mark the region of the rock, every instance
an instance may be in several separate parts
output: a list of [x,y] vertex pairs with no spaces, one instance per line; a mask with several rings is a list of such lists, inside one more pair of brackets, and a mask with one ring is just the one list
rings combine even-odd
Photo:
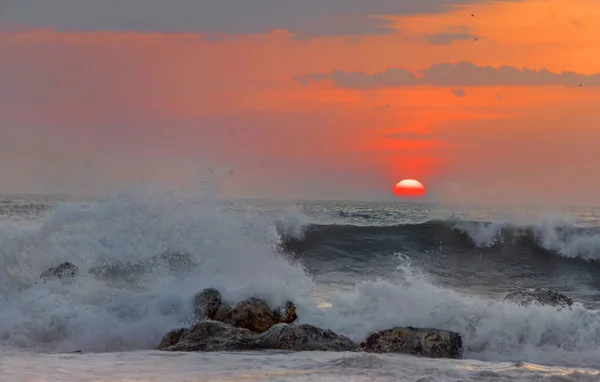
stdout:
[[445,330],[424,328],[401,327],[397,327],[370,335],[360,346],[364,351],[375,353],[401,353],[417,355],[434,358],[461,358],[462,354],[462,337],[457,333]]
[[79,270],[77,266],[69,262],[63,262],[56,267],[52,267],[45,271],[40,275],[40,279],[44,281],[48,281],[52,279],[59,279],[63,281],[70,282],[79,275]]
[[[253,343],[254,333],[244,328],[237,328],[219,321],[207,320],[194,325],[188,329],[178,329],[167,334],[161,341],[158,350],[175,351],[223,351],[246,350],[253,350],[257,348]],[[172,343],[177,340],[175,344]]]
[[230,315],[232,311],[232,308],[227,305],[221,305],[217,310],[214,315],[214,316],[210,318],[217,321],[225,322]]
[[248,329],[254,332],[262,333],[269,329],[272,326],[280,322],[277,314],[273,312],[264,300],[256,298],[251,298],[242,301],[235,306],[224,322],[225,322],[234,326]]
[[213,288],[208,288],[198,293],[194,297],[194,314],[197,320],[201,320],[207,318],[213,319],[215,315],[219,309],[222,305],[221,295],[219,291]]
[[168,333],[162,339],[157,349],[169,351],[229,351],[252,350],[267,350],[320,351],[357,351],[359,347],[347,337],[337,334],[330,330],[321,329],[310,325],[290,324],[281,323],[271,327],[268,331],[261,334],[257,334],[243,328],[237,328],[231,325],[217,321],[207,320],[186,329],[177,329]]
[[265,332],[256,336],[254,340],[254,347],[266,349],[302,351],[355,351],[359,350],[358,345],[348,338],[329,330],[323,329],[307,324],[290,324],[280,323],[273,326]]
[[504,301],[509,301],[524,306],[528,306],[534,303],[537,303],[541,305],[547,305],[562,308],[573,306],[573,300],[570,298],[551,289],[545,288],[533,288],[531,289],[520,289],[510,293],[505,296]]
[[294,303],[290,301],[285,302],[279,309],[274,312],[277,321],[281,323],[285,323],[289,324],[294,322],[297,319],[296,310]]
[[293,323],[297,318],[296,309],[293,302],[288,301],[277,309],[272,310],[264,300],[256,298],[251,298],[241,301],[233,308],[223,303],[220,292],[213,288],[208,288],[194,295],[194,313],[196,320],[200,321],[207,318],[212,320],[221,321],[237,327],[245,328],[255,332],[261,333],[267,330],[272,326],[278,323]]
[[180,341],[182,337],[188,330],[187,328],[179,328],[169,332],[164,336],[162,338],[157,348],[159,350],[163,350],[175,345]]

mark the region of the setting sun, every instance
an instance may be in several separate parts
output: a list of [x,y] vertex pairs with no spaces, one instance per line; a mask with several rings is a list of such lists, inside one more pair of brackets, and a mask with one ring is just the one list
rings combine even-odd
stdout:
[[426,192],[426,189],[422,183],[416,180],[412,179],[406,179],[397,183],[394,188],[394,195],[398,197],[406,197],[419,198],[425,196]]

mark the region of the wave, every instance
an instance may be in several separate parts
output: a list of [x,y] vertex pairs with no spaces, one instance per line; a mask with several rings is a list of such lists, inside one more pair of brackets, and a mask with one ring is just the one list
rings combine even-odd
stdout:
[[311,311],[305,320],[343,333],[356,340],[361,340],[369,333],[398,325],[441,328],[458,332],[463,338],[466,358],[488,361],[532,362],[542,364],[582,366],[595,364],[600,354],[600,311],[587,309],[577,302],[572,309],[559,310],[546,306],[535,306],[523,307],[507,302],[476,296],[470,296],[439,286],[425,274],[410,264],[410,259],[402,255],[397,271],[403,281],[396,283],[380,280],[359,283],[352,291],[333,293],[330,310]]
[[[270,219],[257,214],[235,213],[211,196],[193,203],[161,190],[154,189],[135,193],[122,193],[96,203],[59,203],[38,225],[27,227],[1,225],[0,230],[0,340],[9,346],[57,351],[104,351],[153,348],[167,329],[181,325],[193,316],[190,303],[193,294],[210,286],[220,289],[227,300],[236,301],[253,296],[264,298],[271,304],[280,304],[288,299],[300,301],[310,295],[313,285],[309,275],[299,266],[276,253],[277,236]],[[72,262],[80,268],[81,276],[70,286],[58,282],[39,283],[39,275],[47,269],[64,261]],[[166,253],[186,253],[189,258],[184,272],[174,272],[169,261],[152,261]],[[98,277],[98,268],[108,269]]]
[[[300,244],[328,237],[328,245],[336,245],[332,232],[341,240],[347,235],[360,236],[397,235],[408,230],[421,236],[447,229],[448,221],[389,227],[307,226],[305,216],[290,210],[277,217],[242,209],[232,210],[210,195],[192,202],[162,191],[150,190],[137,193],[123,193],[95,203],[59,203],[37,224],[28,228],[0,225],[0,341],[5,347],[65,352],[79,350],[90,352],[152,349],[167,331],[189,323],[193,316],[190,302],[195,293],[207,287],[219,288],[227,302],[234,303],[254,295],[274,305],[289,299],[296,301],[299,321],[339,331],[358,342],[371,332],[396,326],[426,326],[458,331],[464,338],[466,356],[479,359],[589,365],[600,357],[600,313],[577,305],[571,310],[558,311],[549,307],[522,307],[488,298],[468,296],[439,285],[408,261],[407,257],[397,258],[397,268],[388,270],[397,277],[394,282],[377,279],[357,283],[348,291],[330,291],[326,294],[331,306],[325,309],[319,296],[322,291],[302,262],[280,251],[293,236]],[[64,261],[74,262],[79,268],[81,276],[68,286],[58,281],[39,283],[39,273]],[[109,271],[99,273],[91,270],[103,267]],[[186,254],[171,258],[164,254]]]
[[540,254],[557,255],[566,258],[600,261],[600,227],[580,227],[561,219],[546,219],[535,225],[521,225],[509,222],[485,222],[450,219],[448,220],[430,220],[424,222],[382,226],[378,225],[310,224],[304,227],[299,235],[297,227],[293,233],[284,229],[280,230],[283,249],[297,254],[324,243],[342,243],[346,241],[360,242],[363,250],[366,242],[376,245],[390,239],[401,240],[406,243],[418,244],[420,250],[461,250],[470,249],[511,250],[517,254],[524,249]]

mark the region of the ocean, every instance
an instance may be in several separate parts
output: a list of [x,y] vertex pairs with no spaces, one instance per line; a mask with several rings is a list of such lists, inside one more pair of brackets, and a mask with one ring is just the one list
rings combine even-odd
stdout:
[[[588,208],[474,207],[395,202],[302,202],[221,200],[211,193],[195,198],[183,198],[164,190],[153,189],[137,192],[121,192],[102,199],[39,197],[0,197],[0,380],[5,381],[380,381],[600,381],[600,209]],[[359,342],[373,332],[398,326],[430,327],[455,331],[463,336],[464,352],[462,360],[434,359],[398,354],[263,351],[259,352],[177,353],[154,351],[162,336],[172,329],[190,324],[193,317],[191,302],[194,294],[209,286],[219,289],[225,300],[234,303],[248,297],[259,297],[276,306],[289,299],[296,303],[299,322],[334,330]],[[502,300],[517,287],[548,287],[577,300],[571,310],[539,306],[522,307]],[[64,261],[75,263],[82,273],[73,283],[39,282],[41,272]],[[166,253],[188,254],[192,261],[180,268],[149,260]],[[86,272],[101,265],[112,269],[101,276]]]

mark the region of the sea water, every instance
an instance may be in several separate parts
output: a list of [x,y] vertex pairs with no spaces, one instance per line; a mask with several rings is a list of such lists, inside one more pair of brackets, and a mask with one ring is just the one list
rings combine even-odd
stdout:
[[[600,211],[588,208],[564,209],[549,217],[546,211],[521,211],[520,216],[508,216],[506,209],[457,207],[394,203],[223,201],[211,195],[190,200],[159,190],[145,190],[93,200],[17,197],[0,200],[0,381],[209,381],[257,380],[526,381],[600,381],[600,312],[598,308],[600,279]],[[281,352],[171,353],[154,351],[161,337],[173,328],[189,325],[193,317],[191,302],[194,294],[206,287],[216,287],[230,304],[249,297],[259,297],[276,306],[289,298],[296,303],[299,321],[334,330],[358,342],[374,332],[397,326],[431,327],[456,331],[464,338],[463,360],[430,359],[406,355],[321,352]],[[514,287],[550,287],[578,301],[570,310],[541,306],[522,307],[502,300]],[[81,274],[71,285],[56,281],[40,282],[39,274],[65,260],[78,265]],[[174,271],[170,264],[148,261],[165,254],[188,254],[191,263]],[[89,272],[100,267],[111,270],[99,276]]]

